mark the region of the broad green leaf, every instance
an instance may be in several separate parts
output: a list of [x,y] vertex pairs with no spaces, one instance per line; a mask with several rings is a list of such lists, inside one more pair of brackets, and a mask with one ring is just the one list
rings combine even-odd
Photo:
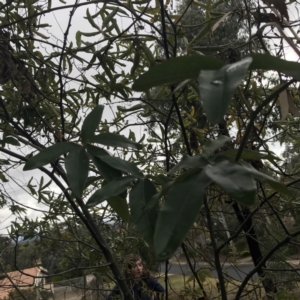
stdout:
[[241,161],[239,162],[247,171],[247,172],[251,173],[254,178],[259,181],[263,183],[268,183],[272,188],[278,192],[283,194],[290,195],[290,192],[286,186],[275,179],[266,174],[260,172],[256,170],[253,166],[248,163],[245,162],[245,161]]
[[284,60],[267,54],[254,54],[251,56],[253,60],[249,68],[251,70],[261,69],[264,70],[272,70],[284,73],[287,75],[292,77],[297,80],[300,80],[300,63],[289,61]]
[[130,148],[136,149],[138,150],[142,148],[142,145],[139,144],[121,135],[113,133],[101,133],[100,135],[94,136],[90,138],[90,142],[94,143],[98,143],[104,145],[113,147]]
[[253,177],[251,173],[238,163],[230,162],[227,160],[222,160],[213,165],[209,165],[205,168],[205,172],[212,181],[214,183],[220,187],[231,197],[236,200],[245,205],[250,205],[254,204],[256,192],[256,185]]
[[82,137],[82,141],[85,142],[89,141],[94,135],[96,130],[98,127],[101,120],[104,107],[103,105],[98,105],[91,111],[85,119],[82,126],[81,137]]
[[[243,151],[240,158],[243,159],[256,160],[263,159],[267,159],[271,161],[276,160],[280,160],[280,158],[279,158],[274,155],[263,152],[253,150],[249,149],[243,149]],[[231,149],[229,150],[221,153],[221,154],[226,156],[235,157],[238,151],[238,149]]]
[[120,177],[122,176],[122,172],[120,172],[120,170],[114,168],[104,162],[106,156],[111,156],[105,150],[91,145],[87,145],[86,147],[88,151],[91,156],[91,158],[97,168],[99,172],[107,181],[111,181],[115,178]]
[[121,158],[110,156],[99,156],[100,159],[105,163],[111,167],[115,169],[119,170],[123,172],[132,174],[135,178],[139,178],[142,177],[142,173],[140,171],[136,166],[134,163],[120,159]]
[[70,152],[65,161],[65,166],[67,173],[67,177],[70,187],[72,191],[76,197],[81,198],[84,190],[86,181],[88,176],[89,166],[89,159],[86,152],[84,148],[82,147],[83,148],[78,148]]
[[57,159],[62,155],[69,152],[77,149],[82,147],[78,145],[70,142],[61,142],[42,150],[40,153],[30,158],[26,163],[23,169],[24,171],[38,168],[50,163]]
[[248,57],[236,63],[229,65],[227,65],[220,69],[215,71],[208,71],[202,70],[199,75],[199,81],[200,95],[207,116],[212,123],[217,123],[223,120],[223,117],[227,110],[227,108],[234,94],[236,89],[239,85],[245,76],[249,66],[252,62],[252,58]]
[[132,182],[135,178],[132,176],[127,176],[125,177],[119,177],[114,179],[106,184],[102,186],[102,188],[96,191],[89,199],[86,204],[88,207],[92,207],[106,200],[111,197],[117,196],[126,190],[130,182]]
[[[146,178],[147,179],[140,179],[134,186],[131,190],[129,196],[129,201],[130,209],[133,221],[136,224],[137,228],[148,244],[153,244],[153,235],[154,233],[158,210],[158,202],[152,208],[147,211],[147,213],[143,214],[143,210],[152,197],[152,196],[156,194],[156,189],[154,185],[150,180]],[[142,213],[143,217],[141,218]]]
[[143,218],[146,213],[158,204],[160,199],[165,195],[166,195],[169,190],[174,183],[173,179],[164,185],[159,192],[152,196],[150,200],[147,203],[143,209],[143,211],[141,215],[140,214],[140,218]]
[[202,170],[201,170],[188,177],[184,180],[175,184],[170,188],[165,201],[158,216],[154,237],[154,245],[155,251],[159,259],[164,260],[170,258],[179,246],[198,215],[204,199],[206,187],[210,184],[211,181]]
[[128,206],[126,198],[123,198],[119,196],[114,196],[116,197],[112,197],[107,200],[108,203],[121,219],[128,223],[130,220],[130,215]]
[[20,146],[20,144],[18,140],[12,137],[8,136],[9,137],[6,137],[0,142],[10,144],[16,146]]
[[131,89],[138,91],[144,91],[149,89],[153,87],[168,84],[177,84],[184,80],[191,79],[197,79],[198,75],[201,70],[215,70],[221,68],[223,65],[223,63],[217,59],[205,56],[183,56],[166,61],[160,64],[153,67],[140,76],[133,85]]
[[221,147],[223,147],[226,143],[230,143],[231,142],[231,138],[227,136],[221,135],[215,140],[209,140],[204,144],[203,149],[203,155],[206,159],[207,158],[212,155],[213,155],[214,152]]
[[196,156],[192,157],[184,154],[180,162],[173,167],[168,173],[169,174],[173,174],[179,170],[182,169],[186,169],[203,168],[207,165],[208,161],[202,156]]

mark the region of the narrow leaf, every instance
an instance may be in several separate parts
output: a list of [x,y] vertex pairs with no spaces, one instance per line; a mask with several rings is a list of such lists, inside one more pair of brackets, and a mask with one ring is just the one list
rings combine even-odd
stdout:
[[100,31],[100,30],[99,26],[95,23],[91,15],[90,14],[88,7],[86,11],[87,17],[87,18],[89,22],[92,26]]
[[77,31],[76,36],[76,41],[77,47],[81,47],[81,32],[79,31]]
[[4,174],[5,173],[0,172],[0,180],[3,182],[7,182],[10,180],[7,180],[7,179]]
[[76,149],[80,148],[80,146],[76,144],[68,142],[63,142],[56,144],[45,149],[35,156],[31,157],[26,163],[23,169],[24,171],[29,170],[35,169],[43,166],[47,164],[52,162],[57,159],[62,155]]
[[138,150],[142,148],[142,145],[139,144],[121,135],[113,133],[103,133],[96,136],[94,136],[90,138],[90,142],[94,143],[98,143],[104,145],[113,147],[130,148],[136,149]]
[[136,179],[132,176],[127,176],[125,177],[119,177],[114,179],[106,184],[102,186],[102,188],[96,191],[89,199],[86,204],[88,207],[92,207],[112,197],[117,196],[126,190],[130,182]]
[[154,248],[159,259],[164,260],[170,258],[179,246],[198,215],[203,202],[206,188],[210,183],[211,181],[202,170],[201,170],[188,177],[185,180],[173,185],[170,189],[164,202],[158,217],[154,237]]
[[252,58],[248,57],[236,63],[229,65],[225,66],[219,70],[213,71],[207,71],[201,70],[199,77],[199,82],[200,94],[206,114],[212,123],[216,123],[221,122],[229,104],[234,94],[236,89],[239,85],[245,76],[249,66],[252,62]]
[[119,7],[115,7],[111,13],[105,18],[104,19],[102,24],[102,28],[105,28],[108,24],[113,18],[117,13],[119,9]]
[[83,148],[78,148],[70,152],[65,161],[65,165],[67,173],[67,178],[71,189],[75,196],[81,198],[84,190],[86,181],[88,176],[89,164],[89,159],[84,148],[82,147]]
[[101,120],[104,108],[104,106],[102,105],[98,105],[91,111],[85,119],[82,126],[81,136],[83,142],[86,142],[94,136],[95,132],[98,127]]

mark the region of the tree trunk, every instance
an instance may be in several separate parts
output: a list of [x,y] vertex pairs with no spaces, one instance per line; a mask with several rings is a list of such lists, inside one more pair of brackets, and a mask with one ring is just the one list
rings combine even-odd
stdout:
[[[243,230],[246,235],[247,244],[255,267],[257,267],[261,260],[262,260],[263,256],[261,252],[256,233],[252,223],[252,218],[250,218],[244,223],[250,213],[248,209],[243,207],[243,210],[241,211],[237,203],[233,203],[233,207],[236,215],[241,225],[243,224]],[[258,276],[262,279],[262,283],[267,294],[272,293],[277,293],[276,285],[271,278],[265,278],[267,273],[261,269],[266,267],[266,265],[262,265],[264,266],[259,267],[257,271]]]

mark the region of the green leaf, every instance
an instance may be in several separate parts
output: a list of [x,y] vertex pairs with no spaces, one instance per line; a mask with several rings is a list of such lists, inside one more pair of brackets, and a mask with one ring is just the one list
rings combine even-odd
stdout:
[[70,187],[72,191],[76,197],[81,198],[84,190],[86,181],[88,176],[89,166],[89,159],[86,152],[84,148],[82,147],[83,148],[78,148],[70,152],[65,161],[65,166],[67,173],[67,177]]
[[82,126],[81,136],[83,142],[86,142],[94,136],[95,132],[98,127],[101,120],[104,107],[103,105],[98,105],[91,111],[85,119]]
[[[244,148],[240,158],[243,159],[254,160],[267,159],[271,161],[276,160],[281,160],[281,159],[271,154]],[[238,151],[238,149],[231,149],[229,150],[221,153],[221,154],[226,156],[235,157]]]
[[142,177],[142,173],[140,171],[136,166],[134,163],[120,159],[121,158],[110,156],[99,156],[100,159],[108,165],[113,168],[119,170],[123,172],[132,174],[136,178],[140,178]]
[[199,32],[190,43],[188,47],[190,48],[193,44],[198,43],[205,38],[208,34],[212,34],[229,15],[233,13],[229,12],[228,13],[222,14],[218,16],[218,18],[215,17],[210,19],[206,24]]
[[236,89],[239,85],[245,76],[249,66],[252,62],[252,58],[248,57],[236,63],[229,65],[225,66],[219,70],[213,71],[201,71],[199,75],[199,80],[200,96],[203,102],[203,106],[207,116],[212,123],[216,123],[221,122],[229,104],[234,94]]
[[118,147],[127,148],[127,147],[139,150],[143,146],[139,144],[129,139],[128,139],[122,135],[117,134],[113,133],[103,133],[96,136],[94,136],[90,138],[90,142],[94,143],[98,143],[104,145],[114,147]]
[[4,173],[1,172],[0,175],[0,180],[3,182],[7,182],[10,180],[7,180],[7,179],[4,174]]
[[102,188],[96,191],[89,199],[86,204],[88,207],[92,207],[106,200],[111,197],[117,196],[126,190],[130,182],[132,182],[135,178],[132,176],[125,176],[127,177],[122,177],[116,178],[106,184],[102,186]]
[[[156,189],[154,185],[150,180],[146,178],[147,179],[142,179],[138,181],[131,190],[129,196],[129,201],[130,209],[133,221],[136,225],[138,230],[144,238],[148,244],[153,244],[153,235],[154,233],[158,210],[158,203],[148,210],[147,213],[143,214],[143,208],[145,207],[152,197],[152,196],[156,194]],[[143,217],[141,218],[142,213]]]
[[147,177],[151,178],[153,180],[157,183],[163,186],[164,185],[174,180],[170,177],[168,177],[162,174],[160,174],[155,176],[153,175],[147,175]]
[[6,137],[0,142],[10,144],[16,146],[20,146],[20,144],[18,140],[12,137],[8,136],[9,137]]
[[79,31],[77,31],[76,36],[76,41],[77,47],[81,47],[81,32]]
[[101,176],[90,176],[92,177],[88,177],[85,184],[85,189],[91,185],[96,186],[95,182],[96,182],[101,179]]
[[9,126],[11,125],[4,124],[0,124],[0,129],[4,131],[6,133],[13,133],[14,131],[13,127]]
[[100,30],[99,26],[95,23],[92,17],[89,12],[89,11],[88,7],[86,11],[87,17],[87,18],[89,22],[92,26],[100,31]]
[[202,170],[195,172],[194,174],[175,184],[171,187],[164,202],[158,217],[154,237],[154,248],[159,259],[164,260],[169,259],[179,246],[198,215],[200,207],[202,206],[206,188],[210,183],[211,181]]
[[214,154],[215,151],[221,147],[222,147],[227,143],[231,142],[231,138],[227,136],[221,135],[215,140],[209,140],[204,144],[203,149],[203,155],[206,159],[207,158]]
[[255,182],[251,173],[238,163],[230,162],[226,160],[222,160],[213,165],[207,165],[205,172],[210,179],[217,185],[223,189],[228,195],[241,203],[245,205],[250,205],[254,204],[256,192],[256,187]]
[[146,213],[158,204],[160,199],[165,195],[166,195],[169,190],[174,183],[174,181],[172,180],[168,182],[167,182],[162,188],[159,192],[152,196],[151,198],[144,207],[143,210],[142,215],[141,213],[140,218],[143,218]]
[[202,156],[196,156],[192,157],[184,154],[180,162],[173,167],[168,173],[169,174],[173,174],[179,170],[185,168],[183,169],[204,168],[208,163],[208,161]]
[[251,165],[243,161],[238,162],[250,173],[251,173],[254,178],[259,181],[263,183],[268,183],[272,188],[278,192],[283,194],[290,195],[291,193],[285,185],[281,183],[277,180],[273,178],[266,174],[259,172]]
[[122,172],[120,172],[120,170],[114,168],[104,162],[105,158],[110,155],[105,150],[91,145],[87,145],[86,147],[88,151],[91,156],[92,161],[93,161],[101,175],[108,181],[110,181],[114,179],[115,178],[120,177],[122,176]]
[[24,171],[28,170],[32,170],[43,166],[52,162],[57,159],[62,155],[76,149],[80,148],[80,146],[76,144],[69,142],[63,142],[59,143],[42,150],[40,153],[35,156],[31,157],[26,163],[23,169]]
[[117,13],[119,9],[119,7],[115,7],[111,13],[105,18],[103,19],[102,28],[104,29],[113,18]]
[[139,104],[129,107],[117,106],[117,109],[122,112],[130,112],[138,110],[147,108],[147,105],[143,104]]
[[200,70],[213,70],[221,68],[224,65],[217,59],[205,56],[183,56],[166,61],[160,64],[153,67],[139,77],[133,85],[131,89],[138,91],[144,91],[156,86],[167,84],[177,84],[187,79],[197,79],[199,74]]
[[118,196],[114,196],[116,197],[112,197],[107,200],[108,203],[121,219],[128,223],[130,220],[130,216],[127,201],[126,199]]
[[249,68],[251,70],[261,69],[264,70],[272,70],[284,73],[287,75],[292,77],[297,80],[300,80],[300,64],[296,62],[288,61],[266,54],[254,54],[251,56],[253,60]]

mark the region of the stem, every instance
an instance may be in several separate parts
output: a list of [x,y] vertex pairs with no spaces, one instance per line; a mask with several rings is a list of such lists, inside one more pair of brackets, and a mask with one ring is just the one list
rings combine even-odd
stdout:
[[248,138],[254,125],[254,122],[256,118],[262,109],[267,105],[276,97],[282,92],[290,86],[295,81],[294,79],[287,82],[285,83],[279,88],[265,99],[256,109],[252,114],[246,129],[245,132],[243,139],[239,147],[237,154],[236,153],[235,161],[239,160]]
[[185,243],[183,242],[181,245],[181,247],[187,260],[189,267],[193,274],[197,282],[203,293],[203,295],[206,299],[207,297],[207,295],[204,289],[204,287],[199,279],[198,275],[194,268],[193,267],[188,254],[187,251]]
[[213,229],[213,225],[212,220],[210,214],[210,210],[208,206],[207,198],[204,199],[204,204],[205,208],[207,221],[211,239],[212,246],[214,250],[215,264],[215,268],[217,272],[220,286],[222,300],[227,300],[227,295],[225,285],[224,276],[223,278],[222,268],[220,260],[218,250],[217,252],[217,247]]

